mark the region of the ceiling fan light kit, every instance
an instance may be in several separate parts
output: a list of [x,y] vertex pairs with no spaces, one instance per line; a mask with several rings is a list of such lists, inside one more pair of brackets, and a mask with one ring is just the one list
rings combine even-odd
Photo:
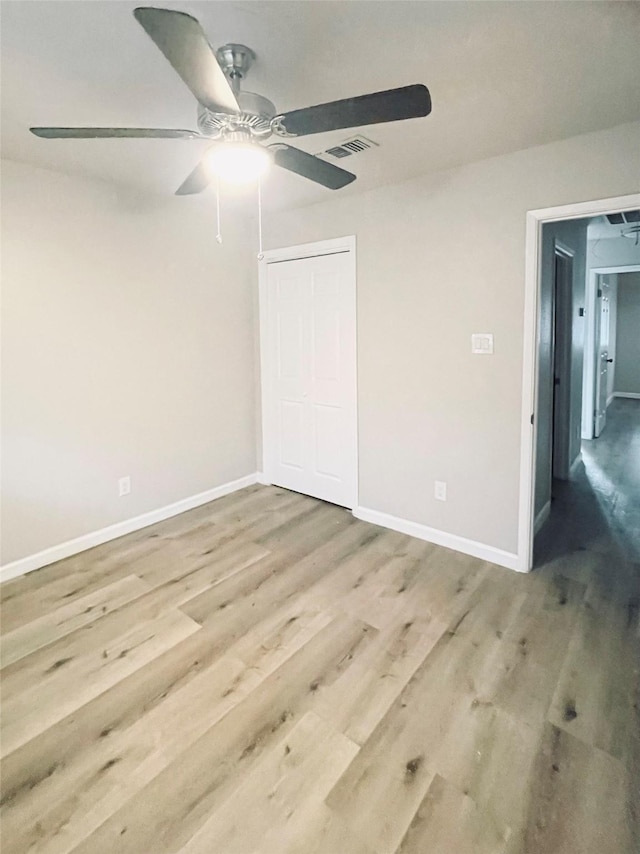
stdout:
[[265,175],[271,165],[272,159],[268,150],[254,142],[248,137],[241,133],[237,133],[235,139],[229,139],[224,146],[214,146],[207,150],[203,158],[206,169],[213,179],[217,178],[224,182],[236,185],[248,184],[258,180]]
[[139,7],[134,10],[134,16],[189,89],[197,101],[197,131],[174,129],[135,128],[69,128],[31,127],[31,132],[44,139],[141,138],[205,139],[214,143],[176,192],[177,196],[203,192],[212,182],[251,183],[264,175],[272,163],[332,190],[339,189],[355,180],[355,175],[335,165],[284,142],[263,146],[273,134],[287,140],[307,135],[426,116],[432,111],[429,90],[421,83],[277,114],[274,103],[261,95],[241,90],[241,83],[256,58],[254,52],[245,45],[229,43],[214,51],[198,21],[184,12],[152,7]]
[[621,236],[635,241],[635,245],[638,246],[640,242],[640,225],[634,225],[621,231]]

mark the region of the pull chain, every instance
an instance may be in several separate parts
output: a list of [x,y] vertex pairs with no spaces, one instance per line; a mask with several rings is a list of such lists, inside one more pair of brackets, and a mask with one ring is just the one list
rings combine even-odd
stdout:
[[262,216],[261,193],[261,182],[262,181],[258,180],[258,227],[259,249],[257,256],[257,259],[261,262],[264,258],[263,248],[262,241]]
[[220,199],[219,180],[220,179],[216,178],[216,201],[217,223],[217,227],[216,240],[218,244],[223,244],[223,239],[221,233],[220,205]]

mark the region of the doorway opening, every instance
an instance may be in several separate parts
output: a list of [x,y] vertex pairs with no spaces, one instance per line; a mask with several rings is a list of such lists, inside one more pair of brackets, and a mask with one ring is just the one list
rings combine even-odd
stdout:
[[[630,560],[640,560],[640,351],[636,353],[640,342],[640,251],[629,225],[640,220],[640,193],[630,196],[531,212],[527,215],[527,279],[525,321],[525,347],[519,567],[524,572],[561,553],[593,548],[603,553],[612,550]],[[635,358],[634,369],[626,367]],[[618,298],[622,281],[622,303]]]

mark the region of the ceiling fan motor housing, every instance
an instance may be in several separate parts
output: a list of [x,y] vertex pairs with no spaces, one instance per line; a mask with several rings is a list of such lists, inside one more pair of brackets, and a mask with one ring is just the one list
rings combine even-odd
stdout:
[[260,95],[248,92],[241,92],[236,96],[241,109],[241,114],[221,113],[211,111],[199,104],[197,123],[200,131],[207,136],[216,137],[225,136],[227,132],[232,132],[238,130],[245,130],[253,136],[260,138],[266,138],[272,134],[271,122],[276,113],[275,107],[271,101]]
[[220,47],[216,52],[216,58],[222,69],[229,78],[233,80],[242,79],[246,74],[257,57],[254,52],[248,47],[241,44],[229,43]]
[[216,52],[216,59],[229,80],[241,110],[240,114],[218,112],[212,111],[200,104],[198,110],[198,128],[203,134],[216,138],[222,137],[226,140],[230,134],[238,131],[248,133],[253,137],[266,138],[272,134],[271,123],[276,111],[274,104],[262,95],[240,91],[240,82],[245,77],[256,57],[255,53],[248,47],[242,44],[231,43],[221,46]]

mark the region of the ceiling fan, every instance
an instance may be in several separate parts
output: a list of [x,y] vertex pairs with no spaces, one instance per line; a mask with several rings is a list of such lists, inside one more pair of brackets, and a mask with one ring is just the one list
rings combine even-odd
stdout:
[[152,7],[138,7],[132,13],[191,91],[198,103],[197,130],[140,128],[32,127],[30,132],[45,139],[76,138],[134,138],[205,139],[222,143],[210,147],[200,162],[175,193],[181,195],[200,193],[217,177],[241,183],[259,177],[269,166],[272,160],[279,166],[333,190],[343,187],[355,180],[356,175],[283,142],[272,143],[266,146],[259,144],[273,135],[286,139],[341,129],[426,116],[432,111],[429,90],[422,83],[295,110],[279,115],[273,103],[263,96],[241,90],[241,83],[256,56],[251,49],[241,44],[226,44],[214,52],[199,22],[184,12]]

